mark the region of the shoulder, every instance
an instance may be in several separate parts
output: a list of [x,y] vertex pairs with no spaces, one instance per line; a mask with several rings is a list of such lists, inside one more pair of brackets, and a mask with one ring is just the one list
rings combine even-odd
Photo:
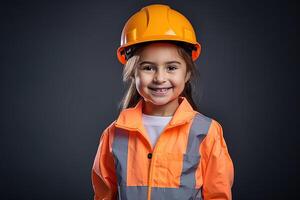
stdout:
[[217,120],[212,118],[211,120],[211,124],[207,134],[207,139],[209,140],[213,140],[211,141],[215,142],[222,139],[223,137],[223,129],[221,125]]
[[227,146],[225,140],[223,136],[223,130],[222,126],[220,122],[213,118],[209,118],[209,117],[205,119],[210,119],[210,123],[206,136],[202,142],[200,146],[200,150],[203,157],[207,159],[212,155],[216,154],[217,155],[221,155],[219,154],[223,151],[226,151],[227,153]]
[[197,111],[196,112],[196,113],[193,120],[194,123],[206,124],[210,127],[215,121],[216,123],[216,120],[204,114]]
[[208,129],[207,132],[208,135],[211,132],[217,131],[221,131],[222,130],[222,126],[221,125],[217,120],[213,118],[203,114],[199,112],[196,112],[195,117],[194,115],[193,123],[196,123],[203,126],[206,125]]
[[195,133],[195,134],[199,136],[202,135],[207,135],[208,131],[210,128],[212,122],[212,118],[209,117],[199,112],[195,112],[195,114],[192,119],[191,124],[191,126],[190,130]]
[[219,135],[222,134],[222,127],[221,125],[216,119],[203,114],[204,113],[196,112],[195,116],[194,117],[193,122],[194,124],[198,124],[199,128],[202,127],[203,129],[204,125],[207,129],[207,131],[206,133],[208,137],[212,137],[215,139],[216,139],[221,136]]
[[196,110],[195,115],[193,119],[193,122],[196,123],[206,123],[210,124],[211,123],[213,119],[197,111]]
[[194,115],[193,123],[191,128],[202,134],[206,135],[201,145],[202,150],[206,149],[207,150],[211,149],[214,146],[220,144],[221,146],[225,146],[223,140],[223,130],[222,126],[220,122],[214,118],[210,117],[199,112],[196,112],[195,117]]
[[107,138],[114,136],[112,135],[114,132],[116,120],[115,120],[111,122],[102,132],[100,136],[100,141],[105,139],[106,138]]

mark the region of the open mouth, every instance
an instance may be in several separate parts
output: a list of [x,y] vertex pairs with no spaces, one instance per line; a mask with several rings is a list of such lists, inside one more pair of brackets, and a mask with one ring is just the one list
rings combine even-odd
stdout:
[[161,95],[163,95],[167,93],[171,88],[172,88],[174,87],[162,88],[152,88],[150,87],[148,88],[154,92],[154,94]]

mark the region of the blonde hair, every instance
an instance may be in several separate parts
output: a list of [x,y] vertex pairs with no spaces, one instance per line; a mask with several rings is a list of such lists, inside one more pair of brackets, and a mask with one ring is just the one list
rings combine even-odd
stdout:
[[[142,46],[136,50],[133,56],[129,58],[124,66],[123,71],[123,82],[127,85],[127,89],[120,103],[119,104],[119,109],[120,111],[127,108],[134,107],[142,97],[141,96],[138,92],[136,88],[135,79],[134,79],[138,62],[139,62],[140,57],[139,53],[142,51],[145,46]],[[196,66],[191,57],[191,56],[183,47],[176,45],[177,47],[178,53],[186,63],[187,71],[188,72],[192,73],[190,78],[186,83],[183,91],[180,96],[182,96],[186,98],[193,108],[194,110],[199,111],[197,106],[193,98],[193,94],[197,95],[193,90],[195,87],[195,82],[198,80],[199,74],[196,68]]]

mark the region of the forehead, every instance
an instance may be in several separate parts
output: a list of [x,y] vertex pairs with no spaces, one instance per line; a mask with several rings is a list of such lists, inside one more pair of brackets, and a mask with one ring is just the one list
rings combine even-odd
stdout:
[[178,47],[175,45],[170,43],[156,42],[157,43],[152,43],[144,47],[140,53],[140,61],[144,61],[146,60],[152,62],[161,63],[173,61],[178,61],[182,63],[184,61],[178,53]]

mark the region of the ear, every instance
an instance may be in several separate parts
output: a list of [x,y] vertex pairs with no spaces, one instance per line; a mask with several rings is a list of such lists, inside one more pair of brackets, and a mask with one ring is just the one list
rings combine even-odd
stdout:
[[185,78],[185,83],[189,81],[191,76],[191,72],[189,71],[188,71]]

